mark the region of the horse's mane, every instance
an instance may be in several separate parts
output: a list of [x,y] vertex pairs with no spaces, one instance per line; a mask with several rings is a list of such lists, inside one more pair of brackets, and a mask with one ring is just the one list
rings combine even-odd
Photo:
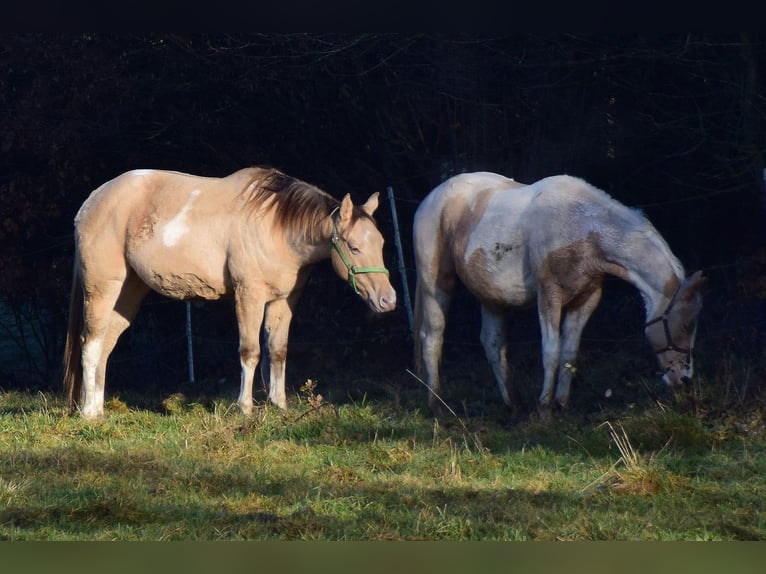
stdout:
[[320,189],[299,179],[289,176],[277,169],[257,167],[250,170],[254,172],[241,192],[246,206],[254,216],[259,216],[268,210],[273,210],[275,225],[284,232],[298,235],[310,242],[316,242],[319,238],[321,223],[340,203],[337,199]]

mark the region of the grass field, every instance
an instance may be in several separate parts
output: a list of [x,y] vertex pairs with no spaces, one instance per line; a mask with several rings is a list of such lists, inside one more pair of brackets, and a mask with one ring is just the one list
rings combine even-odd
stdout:
[[242,417],[230,396],[206,394],[203,385],[155,398],[115,396],[108,401],[108,418],[95,424],[67,414],[57,393],[0,392],[0,538],[7,540],[504,540],[758,540],[766,538],[766,448],[762,410],[687,412],[657,400],[627,405],[617,410],[567,414],[551,424],[539,423],[534,416],[508,421],[494,396],[484,399],[480,409],[468,404],[465,414],[438,422],[424,410],[424,389],[406,391],[373,381],[360,382],[356,394],[324,400],[319,387],[309,381],[291,396],[288,413],[262,404],[251,418]]

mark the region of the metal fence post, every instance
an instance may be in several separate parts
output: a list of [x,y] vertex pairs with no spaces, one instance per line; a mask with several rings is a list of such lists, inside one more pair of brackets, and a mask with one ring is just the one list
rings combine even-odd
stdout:
[[404,302],[407,315],[410,333],[413,333],[413,315],[408,284],[404,262],[404,258],[399,229],[397,214],[392,187],[388,186],[387,191],[391,209],[394,229],[394,237],[398,255],[399,270],[402,278]]

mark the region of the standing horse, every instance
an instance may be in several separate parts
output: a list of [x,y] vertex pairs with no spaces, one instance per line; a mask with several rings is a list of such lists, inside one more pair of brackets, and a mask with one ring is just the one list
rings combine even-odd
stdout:
[[705,279],[699,271],[686,278],[685,271],[664,240],[646,218],[582,180],[564,175],[549,177],[527,186],[492,172],[458,174],[439,185],[423,201],[415,213],[413,231],[417,281],[415,309],[415,360],[429,387],[429,407],[437,414],[441,413],[439,369],[447,311],[455,283],[459,280],[481,304],[482,325],[480,339],[506,405],[517,407],[516,392],[508,372],[505,309],[536,303],[542,335],[543,385],[537,406],[543,419],[550,416],[555,387],[555,401],[562,409],[567,405],[576,356],[584,326],[600,301],[604,275],[616,276],[634,285],[643,297],[646,313],[645,333],[657,357],[666,384],[677,390],[692,376],[692,353],[701,301],[700,287]]
[[334,268],[377,313],[394,310],[397,298],[382,259],[383,239],[372,217],[378,205],[378,193],[373,193],[364,205],[354,207],[348,193],[341,202],[316,187],[272,169],[255,167],[243,169],[223,178],[209,178],[169,171],[131,170],[102,185],[89,196],[75,217],[75,256],[69,324],[65,352],[64,385],[72,411],[78,406],[84,418],[103,418],[104,389],[107,360],[118,339],[132,321],[150,289],[173,299],[215,299],[234,297],[240,340],[241,386],[237,404],[245,414],[251,414],[253,374],[261,356],[259,337],[262,324],[267,334],[270,359],[269,401],[286,409],[285,368],[289,323],[313,264],[330,257]]

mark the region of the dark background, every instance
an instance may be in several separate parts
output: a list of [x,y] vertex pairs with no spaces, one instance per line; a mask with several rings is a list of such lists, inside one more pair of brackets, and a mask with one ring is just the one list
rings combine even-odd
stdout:
[[[269,164],[340,197],[349,192],[358,203],[377,190],[383,199],[376,217],[384,234],[392,282],[403,298],[387,187],[393,189],[410,289],[414,295],[411,243],[411,218],[420,200],[445,178],[462,171],[496,171],[526,183],[561,172],[582,177],[628,205],[642,208],[690,272],[702,268],[709,278],[698,342],[698,372],[712,382],[734,363],[747,365],[748,389],[761,396],[766,258],[764,247],[764,150],[766,146],[765,37],[754,33],[677,33],[657,34],[261,33],[241,34],[133,33],[5,34],[0,45],[0,389],[61,390],[61,356],[71,282],[72,218],[88,194],[104,181],[132,168],[163,168],[219,177],[249,165]],[[405,309],[374,317],[324,263],[315,271],[292,325],[287,384],[294,389],[312,376],[328,387],[366,377],[394,387],[418,385],[404,370],[412,367],[411,342]],[[113,355],[107,390],[172,388],[186,381],[185,304],[151,295]],[[629,350],[622,367],[652,378],[655,363],[641,335],[645,312],[635,289],[614,279],[584,335],[583,360],[594,367]],[[192,304],[196,376],[236,395],[239,374],[235,320],[230,302]],[[455,302],[448,331],[447,362],[487,376],[478,337],[478,307],[463,293]],[[513,314],[513,364],[539,376],[539,333],[534,312]]]

